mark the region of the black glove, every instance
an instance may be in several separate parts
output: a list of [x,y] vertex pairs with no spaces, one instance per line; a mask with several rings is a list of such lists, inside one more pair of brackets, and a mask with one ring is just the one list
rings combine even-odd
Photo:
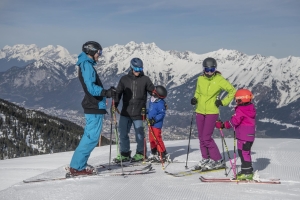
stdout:
[[149,122],[150,126],[152,126],[156,123],[154,119],[152,118],[153,119],[148,119],[148,124]]
[[218,99],[215,101],[215,105],[218,106],[216,107],[223,106],[222,101]]
[[191,105],[196,105],[197,104],[197,100],[194,96],[191,100]]
[[111,88],[107,90],[103,89],[101,93],[101,96],[104,96],[108,98],[114,98],[115,100],[116,94],[116,88],[112,86]]
[[146,108],[142,108],[141,113],[141,115],[146,115]]

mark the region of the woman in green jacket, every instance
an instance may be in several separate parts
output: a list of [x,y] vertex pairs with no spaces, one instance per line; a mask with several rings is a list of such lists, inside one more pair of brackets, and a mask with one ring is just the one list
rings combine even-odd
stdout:
[[[202,169],[207,170],[223,168],[226,167],[219,150],[212,136],[215,127],[215,123],[218,119],[219,111],[218,106],[226,106],[230,103],[233,98],[236,91],[234,87],[223,77],[219,71],[216,71],[217,63],[215,59],[208,57],[203,62],[203,75],[199,76],[197,82],[196,88],[194,96],[191,100],[191,104],[196,106],[196,120],[198,131],[198,136],[200,144],[200,149],[202,156],[202,160],[198,164],[193,167],[196,169]],[[222,90],[228,92],[227,96],[221,100],[217,98]]]

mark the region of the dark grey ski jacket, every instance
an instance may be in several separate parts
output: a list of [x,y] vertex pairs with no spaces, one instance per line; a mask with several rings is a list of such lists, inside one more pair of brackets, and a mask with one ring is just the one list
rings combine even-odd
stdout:
[[147,91],[150,95],[155,88],[152,82],[148,76],[145,76],[143,72],[140,72],[140,74],[138,77],[134,76],[134,75],[131,69],[128,74],[123,76],[120,80],[116,89],[116,94],[117,92],[115,103],[116,108],[118,106],[121,99],[122,97],[123,99],[123,106],[121,111],[121,115],[129,117],[134,120],[142,120],[142,116],[141,114],[142,108],[146,108],[147,96]]

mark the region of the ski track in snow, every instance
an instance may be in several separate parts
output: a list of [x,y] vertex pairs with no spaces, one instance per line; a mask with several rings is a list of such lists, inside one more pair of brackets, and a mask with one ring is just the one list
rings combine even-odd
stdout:
[[[274,185],[269,184],[215,183],[204,183],[199,180],[200,173],[183,177],[175,177],[165,174],[160,165],[152,165],[155,170],[154,173],[143,175],[136,175],[124,177],[119,176],[109,177],[90,177],[38,183],[25,184],[21,182],[24,179],[30,179],[50,177],[62,177],[66,174],[64,168],[71,159],[72,153],[60,153],[42,156],[35,156],[23,158],[0,161],[0,177],[1,183],[5,179],[13,179],[14,183],[6,186],[2,186],[3,190],[0,191],[0,199],[72,199],[158,199],[162,200],[185,199],[220,199],[224,200],[247,199],[263,200],[276,199],[280,200],[285,199],[298,200],[300,195],[300,175],[299,164],[300,148],[298,139],[259,139],[254,142],[252,154],[253,168],[259,170],[261,179],[280,178],[282,184]],[[167,149],[170,154],[172,159],[183,161],[183,163],[172,163],[167,166],[166,170],[170,172],[181,171],[185,171],[185,163],[188,141],[167,141],[166,144]],[[97,165],[108,162],[109,146],[96,148],[92,153],[88,164]],[[201,157],[198,140],[191,140],[191,144],[189,158],[188,167],[192,167]],[[225,177],[224,170],[202,174],[205,177]],[[233,158],[233,139],[226,139],[231,158]],[[16,176],[12,175],[6,175],[5,172],[9,168],[17,171]],[[232,175],[229,160],[226,158],[227,172],[230,170],[229,178]],[[54,162],[56,159],[57,165],[52,164],[47,172],[45,167],[47,163]],[[215,140],[222,154],[222,147],[220,138]],[[116,145],[112,146],[112,158],[116,157]],[[26,167],[16,167],[12,165],[21,165],[26,162]],[[18,174],[24,172],[22,179],[18,178]],[[240,161],[238,157],[236,166],[240,167]],[[131,149],[135,150],[135,144],[131,144]],[[31,168],[28,163],[34,162]],[[31,172],[25,178],[26,172]],[[42,160],[40,166],[38,160]],[[36,169],[36,175],[32,174]]]

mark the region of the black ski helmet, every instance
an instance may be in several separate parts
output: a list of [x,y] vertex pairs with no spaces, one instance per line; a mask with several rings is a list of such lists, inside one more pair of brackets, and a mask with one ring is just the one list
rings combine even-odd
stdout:
[[167,91],[165,87],[160,85],[156,86],[155,85],[155,90],[153,92],[155,95],[162,99],[166,98],[167,96]]
[[214,67],[217,68],[217,63],[215,59],[210,57],[206,58],[203,62],[203,67],[206,68],[206,67],[210,68]]
[[134,71],[139,72],[143,71],[143,61],[139,58],[133,58],[130,63],[130,66]]
[[90,41],[86,42],[84,45],[83,43],[82,50],[82,51],[91,56],[94,56],[99,50],[102,51],[102,47],[101,46],[98,42],[93,41]]

